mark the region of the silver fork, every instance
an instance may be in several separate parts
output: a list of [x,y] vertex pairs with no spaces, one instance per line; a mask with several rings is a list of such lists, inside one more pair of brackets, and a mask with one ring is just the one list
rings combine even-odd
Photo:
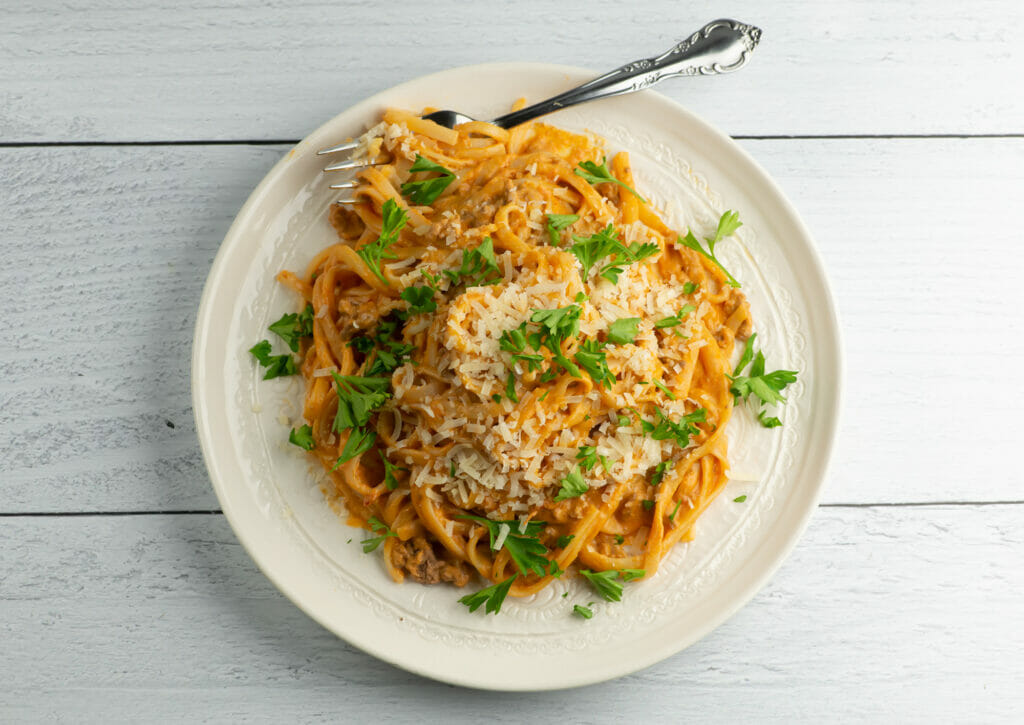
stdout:
[[[760,40],[762,31],[757,27],[726,19],[719,19],[709,23],[659,56],[631,62],[577,87],[535,104],[496,118],[490,123],[506,129],[567,107],[599,99],[621,95],[645,89],[668,77],[721,74],[737,70],[743,66]],[[438,110],[423,117],[448,128],[475,120],[464,114],[450,110]],[[386,162],[361,159],[348,159],[327,165],[325,172],[345,170],[354,171]],[[319,150],[318,155],[343,153],[358,148],[359,139]],[[332,185],[332,189],[353,189],[359,183],[354,179]],[[340,204],[353,203],[354,197],[336,200]]]

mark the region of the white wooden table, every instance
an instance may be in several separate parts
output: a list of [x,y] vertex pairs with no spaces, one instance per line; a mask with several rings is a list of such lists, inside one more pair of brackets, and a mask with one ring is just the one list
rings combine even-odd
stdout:
[[[529,0],[467,12],[452,0],[375,7],[373,2],[272,4],[81,0],[74,3],[1,1],[0,6],[0,231],[3,347],[0,356],[0,721],[218,720],[543,721],[1023,721],[1024,709],[1024,477],[1021,471],[1024,343],[1024,8],[1020,2],[705,3]],[[839,443],[821,507],[792,557],[752,603],[698,645],[647,670],[600,686],[538,695],[500,695],[447,687],[397,670],[347,646],[307,618],[272,587],[240,548],[219,510],[200,458],[189,402],[190,339],[200,291],[213,256],[237,208],[278,157],[315,126],[363,96],[423,73],[481,61],[531,59],[607,68],[667,48],[674,38],[723,13],[763,26],[766,35],[750,66],[732,77],[672,81],[658,88],[735,136],[781,183],[817,238],[838,298],[846,344],[847,392]]]

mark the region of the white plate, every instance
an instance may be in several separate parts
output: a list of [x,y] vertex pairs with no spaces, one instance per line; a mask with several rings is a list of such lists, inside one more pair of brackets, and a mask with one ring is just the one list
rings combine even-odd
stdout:
[[610,147],[630,150],[639,189],[680,228],[712,229],[720,210],[737,209],[744,224],[737,241],[722,243],[725,265],[744,283],[769,365],[802,372],[782,413],[784,427],[767,432],[741,413],[729,424],[734,474],[752,481],[733,481],[699,522],[695,541],[672,552],[654,578],[627,586],[623,603],[596,603],[591,621],[570,615],[572,605],[597,599],[580,581],[559,582],[527,600],[507,600],[499,616],[471,613],[456,601],[462,593],[450,587],[392,583],[378,555],[363,555],[358,543],[363,533],[346,525],[324,500],[321,476],[302,451],[286,443],[289,426],[299,424],[300,379],[262,381],[246,349],[265,337],[267,324],[297,307],[297,299],[272,279],[279,269],[303,270],[313,254],[336,238],[325,218],[333,193],[315,150],[364,131],[386,106],[453,108],[483,119],[500,115],[520,95],[534,102],[592,77],[595,73],[567,67],[516,63],[459,68],[405,83],[360,103],[317,129],[275,166],[246,202],[223,242],[204,288],[194,341],[193,400],[199,438],[217,496],[241,543],[277,587],[318,622],[364,651],[411,671],[451,683],[500,690],[552,689],[588,684],[633,672],[684,649],[729,617],[765,583],[793,546],[817,503],[837,425],[841,376],[838,322],[824,273],[806,228],[768,175],[730,139],[673,102],[650,91],[561,111],[546,121],[571,130],[591,129],[608,139]]

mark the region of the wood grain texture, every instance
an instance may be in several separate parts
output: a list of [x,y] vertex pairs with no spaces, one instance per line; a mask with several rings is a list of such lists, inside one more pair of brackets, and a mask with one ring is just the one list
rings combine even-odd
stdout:
[[212,3],[193,0],[171,6],[152,0],[88,0],[72,2],[7,3],[0,11],[0,141],[62,141],[201,139],[297,139],[360,98],[425,73],[487,61],[533,60],[585,66],[600,71],[664,51],[684,35],[723,13],[764,27],[765,38],[749,67],[731,77],[674,80],[658,88],[734,135],[1024,133],[1024,106],[1016,98],[1024,68],[1024,48],[1017,34],[1024,25],[1024,4],[991,0],[962,5],[917,0],[900,3],[877,0],[841,4],[798,1],[713,3],[627,3],[598,0],[573,5],[539,0],[488,4],[486,12],[464,12],[456,0],[390,5],[387,12],[372,2],[253,3],[233,0]]
[[[1,190],[0,245],[6,253],[0,284],[8,293],[9,346],[0,353],[0,512],[216,509],[217,505],[200,458],[190,411],[189,359],[195,311],[210,262],[236,210],[285,147],[205,146],[0,150],[0,177],[9,181]],[[1023,290],[1015,273],[999,271],[1020,264],[1022,218],[1017,196],[1024,180],[1024,139],[744,141],[744,145],[775,175],[806,217],[832,275],[844,329],[847,364],[846,410],[825,502],[1014,501],[1022,497],[1016,466],[1018,411],[1024,408],[1024,390],[1005,381],[1024,355]]]
[[987,721],[1024,713],[1024,693],[1018,685],[1023,641],[1024,540],[1017,507],[982,507],[836,508],[820,510],[792,558],[751,604],[696,646],[646,670],[610,683],[569,691],[523,695],[501,695],[451,688],[402,672],[351,648],[308,619],[258,573],[220,515],[6,519],[0,530],[0,627],[5,647],[0,663],[0,720],[158,720],[407,722],[442,717],[453,722],[545,720],[567,722],[624,722],[641,710],[648,722],[680,722],[699,717],[703,722],[871,720],[894,722]]

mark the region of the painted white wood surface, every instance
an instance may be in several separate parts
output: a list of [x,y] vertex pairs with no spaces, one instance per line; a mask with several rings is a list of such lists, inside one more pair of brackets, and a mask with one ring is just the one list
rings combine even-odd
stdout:
[[[454,0],[426,4],[185,2],[90,0],[19,3],[0,0],[0,284],[4,292],[0,388],[0,721],[452,721],[750,721],[1024,721],[1024,479],[1017,460],[1024,389],[1014,381],[1024,362],[1024,236],[1024,96],[1023,4],[1009,0],[977,2],[736,3],[493,3],[453,24]],[[843,423],[824,502],[793,556],[764,591],[720,629],[687,651],[634,676],[576,691],[511,696],[455,689],[404,673],[354,650],[305,617],[256,570],[219,514],[173,514],[218,508],[199,456],[190,412],[188,370],[192,326],[200,290],[218,244],[245,197],[287,145],[94,146],[91,142],[295,139],[358,98],[422,73],[487,60],[531,59],[605,68],[667,48],[681,33],[724,14],[763,26],[766,40],[748,68],[732,77],[672,81],[658,88],[732,134],[751,136],[850,135],[857,138],[744,140],[743,145],[778,179],[816,236],[837,295],[846,341],[847,391]],[[1003,135],[998,138],[866,138],[878,135]],[[16,148],[17,143],[77,142],[83,147]]]
[[[14,291],[6,315],[14,348],[5,352],[0,387],[0,510],[12,512],[217,509],[200,457],[190,413],[189,360],[194,313],[210,261],[236,210],[285,147],[222,146],[0,149],[0,177],[10,181],[0,192],[9,211],[0,217],[0,244],[5,252],[0,287]],[[1024,389],[1006,381],[1024,355],[1024,286],[1020,286],[1024,139],[748,140],[742,143],[782,183],[814,232],[834,283],[845,332],[848,390],[843,426],[825,501],[855,503],[1021,500],[1016,420],[1024,404]]]
[[778,721],[983,722],[1024,713],[1019,664],[1024,642],[1024,537],[1018,506],[822,508],[792,557],[753,602],[696,646],[644,671],[603,685],[552,693],[508,695],[470,691],[434,683],[393,668],[344,644],[285,600],[255,568],[220,515],[150,515],[123,517],[13,518],[0,527],[0,630],[4,644],[0,720],[63,718],[69,721],[118,719],[159,720],[403,722],[489,722],[722,722]]
[[1024,106],[1017,100],[1024,71],[1024,4],[1011,0],[958,3],[875,0],[848,3],[738,0],[730,3],[596,0],[573,4],[537,0],[467,5],[454,0],[381,4],[366,1],[254,3],[236,0],[166,4],[153,0],[109,0],[6,2],[0,10],[0,141],[223,139],[297,139],[350,104],[388,86],[433,71],[485,61],[529,60],[579,65],[601,71],[662,51],[709,20],[725,15],[763,26],[765,38],[749,68],[727,78],[676,80],[659,88],[734,135],[964,133],[1024,133]]

